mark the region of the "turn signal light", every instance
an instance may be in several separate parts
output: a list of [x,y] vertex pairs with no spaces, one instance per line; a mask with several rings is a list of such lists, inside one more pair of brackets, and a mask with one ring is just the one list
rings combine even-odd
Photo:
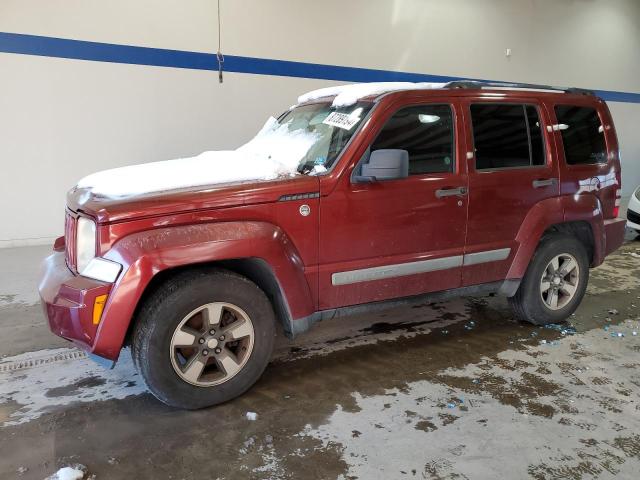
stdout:
[[93,312],[93,324],[97,326],[100,322],[101,318],[107,298],[107,294],[103,295],[100,295],[95,298]]

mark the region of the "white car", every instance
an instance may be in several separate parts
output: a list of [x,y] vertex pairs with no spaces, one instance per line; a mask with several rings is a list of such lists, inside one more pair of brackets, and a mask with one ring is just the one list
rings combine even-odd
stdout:
[[640,233],[640,185],[634,192],[631,197],[629,201],[627,212],[627,223],[628,227],[632,228]]

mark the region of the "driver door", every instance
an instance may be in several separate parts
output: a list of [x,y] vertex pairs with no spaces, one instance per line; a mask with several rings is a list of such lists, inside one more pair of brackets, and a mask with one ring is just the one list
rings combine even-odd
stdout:
[[467,182],[465,150],[458,140],[465,137],[459,105],[449,99],[417,102],[409,99],[388,108],[374,128],[378,131],[366,152],[384,149],[401,149],[409,152],[409,176],[392,180],[365,182],[356,180],[361,170],[360,165],[367,160],[367,153],[355,165],[350,165],[343,173],[336,188],[328,196],[320,198],[319,302],[321,310],[365,303],[460,287],[467,218]]

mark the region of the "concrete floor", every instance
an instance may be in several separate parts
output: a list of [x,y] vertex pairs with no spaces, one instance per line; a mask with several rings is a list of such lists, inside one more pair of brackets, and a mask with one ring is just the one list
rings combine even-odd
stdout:
[[[209,409],[189,413],[164,406],[147,393],[126,352],[114,370],[106,371],[47,331],[34,291],[38,261],[50,248],[0,249],[0,479],[42,479],[64,465],[81,464],[98,479],[360,478],[497,479],[603,478],[636,479],[640,468],[640,335],[640,286],[640,241],[630,231],[627,243],[602,266],[592,271],[588,294],[570,323],[576,330],[539,328],[513,321],[505,299],[496,297],[466,298],[324,322],[291,345],[280,338],[272,364],[254,388],[237,400]],[[245,412],[257,412],[257,421],[246,420]]]

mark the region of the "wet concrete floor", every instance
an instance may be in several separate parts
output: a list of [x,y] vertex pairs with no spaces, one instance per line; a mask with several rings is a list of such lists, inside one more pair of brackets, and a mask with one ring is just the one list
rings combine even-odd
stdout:
[[[147,394],[126,353],[113,371],[106,371],[55,338],[25,336],[18,349],[5,339],[17,328],[43,328],[38,306],[8,304],[0,307],[0,441],[0,479],[42,479],[64,465],[79,463],[98,479],[236,479],[340,478],[515,479],[638,478],[640,459],[640,242],[633,237],[600,268],[592,270],[588,294],[570,322],[553,328],[541,328],[514,321],[505,299],[497,297],[463,298],[324,322],[292,344],[279,341],[275,357],[262,379],[244,396],[220,406],[191,413],[166,407]],[[247,420],[246,412],[258,413],[255,421]]]

